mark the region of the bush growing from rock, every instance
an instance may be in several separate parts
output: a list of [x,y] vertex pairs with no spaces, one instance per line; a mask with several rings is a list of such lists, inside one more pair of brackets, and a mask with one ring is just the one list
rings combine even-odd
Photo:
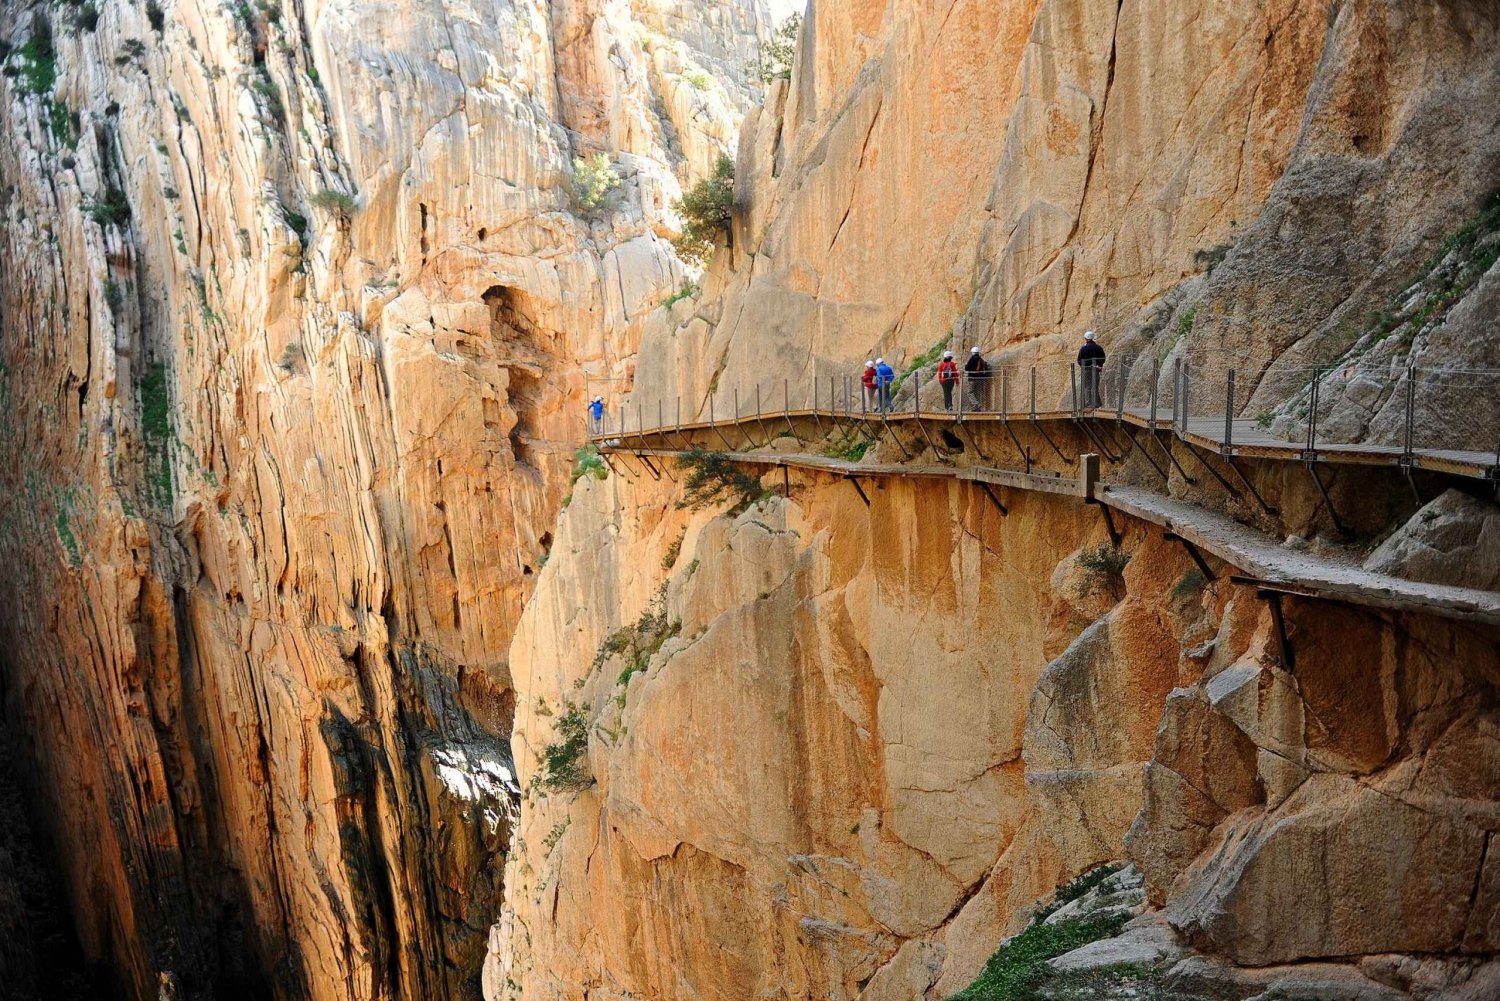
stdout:
[[689,189],[674,206],[684,220],[683,231],[672,243],[679,257],[694,267],[705,267],[713,255],[719,235],[729,233],[734,206],[735,163],[728,155],[720,154],[712,173]]

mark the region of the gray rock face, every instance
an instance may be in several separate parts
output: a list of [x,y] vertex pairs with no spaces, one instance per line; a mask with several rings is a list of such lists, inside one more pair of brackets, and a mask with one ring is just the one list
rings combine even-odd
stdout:
[[1411,520],[1377,548],[1365,562],[1366,569],[1426,582],[1456,585],[1492,590],[1500,589],[1500,507],[1450,489],[1421,509]]

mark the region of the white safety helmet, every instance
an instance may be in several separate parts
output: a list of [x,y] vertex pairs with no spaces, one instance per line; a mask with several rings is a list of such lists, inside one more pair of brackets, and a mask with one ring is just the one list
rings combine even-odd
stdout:
[[1095,332],[1092,330],[1087,330],[1084,335],[1085,340],[1089,341],[1093,341],[1095,338]]
[[884,364],[885,360],[882,358],[877,358],[876,360],[876,364]]
[[872,360],[867,360],[865,364],[865,368],[872,368],[875,366],[876,362]]
[[953,359],[953,351],[946,351],[942,354],[944,359]]
[[977,354],[981,351],[979,346],[974,346],[971,350],[971,354]]

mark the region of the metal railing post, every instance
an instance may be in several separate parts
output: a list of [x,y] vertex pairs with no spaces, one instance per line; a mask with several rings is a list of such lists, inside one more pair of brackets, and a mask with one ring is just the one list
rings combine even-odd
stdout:
[[1402,464],[1409,467],[1414,465],[1414,423],[1415,401],[1415,377],[1416,369],[1414,365],[1409,365],[1407,369],[1407,389],[1405,407],[1404,446],[1403,451]]
[[1181,379],[1182,385],[1181,392],[1182,402],[1180,414],[1179,434],[1185,435],[1188,428],[1190,392],[1190,366],[1188,362],[1184,361],[1181,366]]
[[1158,391],[1160,375],[1160,359],[1153,360],[1152,377],[1149,394],[1149,422],[1151,430],[1155,430],[1158,408]]
[[1075,419],[1080,415],[1080,406],[1078,392],[1078,375],[1076,363],[1070,363],[1071,410]]
[[1227,373],[1226,394],[1225,427],[1223,450],[1225,455],[1232,455],[1233,443],[1233,427],[1235,396],[1235,371],[1232,367]]
[[1029,412],[1030,419],[1035,421],[1037,416],[1036,405],[1036,395],[1037,375],[1035,366],[1030,367],[1030,389]]
[[1321,375],[1321,370],[1315,368],[1310,394],[1310,405],[1308,429],[1305,457],[1308,461],[1315,461],[1316,457],[1317,425]]
[[1001,378],[1001,408],[1002,420],[1008,420],[1008,414],[1009,410],[1008,401],[1008,368],[1002,366],[1000,370]]
[[920,390],[921,376],[919,367],[914,374],[914,414],[919,418],[921,413],[920,408]]
[[1181,408],[1182,363],[1180,359],[1174,359],[1173,378],[1173,394],[1171,420],[1172,428],[1176,429],[1179,423],[1179,412]]
[[957,422],[961,424],[964,417],[964,403],[968,392],[965,383],[967,373],[960,372],[956,381],[956,386],[958,390],[958,397]]
[[740,403],[738,387],[736,386],[734,390],[734,421],[738,422],[740,418]]
[[819,409],[819,381],[815,375],[813,381],[813,395],[812,408],[815,414]]
[[759,382],[757,382],[756,390],[755,415],[758,423],[761,421],[762,414],[761,387]]
[[664,403],[662,399],[658,397],[658,423],[655,430],[658,434],[665,428],[664,413]]
[[1115,372],[1116,386],[1116,421],[1118,425],[1123,419],[1124,399],[1127,379],[1125,366],[1123,361],[1117,363]]
[[717,425],[714,412],[714,394],[710,392],[709,401],[709,422],[711,426]]

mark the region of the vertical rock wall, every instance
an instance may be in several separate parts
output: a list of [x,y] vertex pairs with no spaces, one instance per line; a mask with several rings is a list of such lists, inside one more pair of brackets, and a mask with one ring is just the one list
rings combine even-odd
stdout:
[[[670,199],[734,132],[758,87],[747,67],[770,23],[760,4],[451,2],[121,0],[97,5],[6,4],[0,23],[7,51],[0,116],[4,209],[0,354],[4,679],[7,716],[23,742],[32,795],[59,850],[87,955],[114,966],[127,993],[347,999],[476,997],[485,934],[501,902],[500,867],[517,791],[507,743],[513,707],[507,652],[520,607],[550,546],[549,524],[565,489],[586,380],[617,378],[639,326],[682,277],[668,245]],[[605,210],[584,213],[568,197],[573,157],[604,152],[623,181]],[[708,70],[701,101],[677,86],[694,66]]]

